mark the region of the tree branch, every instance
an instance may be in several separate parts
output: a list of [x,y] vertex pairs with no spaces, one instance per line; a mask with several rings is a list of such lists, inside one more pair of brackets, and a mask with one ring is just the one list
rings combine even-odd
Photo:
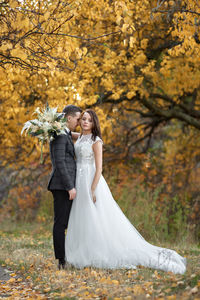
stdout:
[[79,36],[67,34],[65,33],[56,33],[52,32],[54,33],[43,32],[35,31],[30,34],[35,34],[51,36],[64,36],[78,39],[86,41],[90,41],[99,39],[105,37],[112,35],[114,35],[122,32],[120,31],[122,30],[117,30],[119,31],[113,32],[99,36],[95,37],[87,38]]
[[[126,98],[126,94],[122,95],[118,100],[112,99],[112,92],[110,91],[101,95],[97,101],[93,104],[85,107],[89,108],[108,103],[115,104],[119,104],[123,102],[134,103],[136,102],[143,105],[148,111],[144,112],[140,109],[132,109],[136,112],[140,114],[142,118],[149,117],[150,119],[161,118],[163,122],[168,121],[172,119],[177,119],[184,122],[188,125],[192,126],[200,130],[200,111],[188,107],[183,101],[180,103],[175,103],[169,96],[161,94],[155,93],[151,93],[148,99],[141,97],[138,92],[135,96],[130,99]],[[163,106],[158,106],[154,100],[158,98],[163,99],[167,105]],[[185,97],[189,97],[186,94]]]

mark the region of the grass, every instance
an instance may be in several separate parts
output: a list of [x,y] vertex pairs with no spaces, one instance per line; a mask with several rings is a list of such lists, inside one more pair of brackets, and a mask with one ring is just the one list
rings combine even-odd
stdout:
[[[86,268],[82,270],[78,270],[73,268],[65,271],[58,271],[53,252],[51,222],[43,224],[39,223],[26,224],[24,223],[16,223],[9,220],[1,222],[0,235],[0,264],[13,271],[12,280],[0,286],[0,290],[5,289],[9,290],[10,285],[10,299],[13,299],[13,293],[17,293],[21,285],[21,289],[25,293],[18,299],[31,299],[30,293],[35,292],[33,299],[113,299],[117,300],[122,299],[179,299],[200,299],[200,248],[194,244],[183,244],[173,245],[168,243],[162,244],[162,246],[175,249],[182,255],[186,256],[188,260],[187,272],[183,275],[175,275],[173,274],[141,267],[135,270],[101,270],[93,268]],[[17,276],[21,276],[20,282]]]

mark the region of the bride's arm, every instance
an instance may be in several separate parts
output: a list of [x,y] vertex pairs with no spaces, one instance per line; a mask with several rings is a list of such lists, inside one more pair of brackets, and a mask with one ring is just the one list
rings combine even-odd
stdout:
[[99,181],[100,177],[102,173],[102,145],[101,141],[99,141],[93,144],[93,148],[95,160],[96,171],[94,176],[91,188],[93,199],[94,203],[95,201],[96,203],[95,190]]
[[74,140],[77,140],[80,135],[80,133],[75,132],[71,132],[72,136],[73,141]]

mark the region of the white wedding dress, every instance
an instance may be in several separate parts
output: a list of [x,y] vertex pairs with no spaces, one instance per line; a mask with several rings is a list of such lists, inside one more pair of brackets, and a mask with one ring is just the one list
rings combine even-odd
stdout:
[[[77,165],[76,184],[77,194],[73,202],[69,220],[65,244],[66,260],[73,265],[78,268],[89,266],[108,269],[119,268],[135,268],[139,265],[171,272],[183,274],[186,269],[186,259],[173,250],[163,248],[152,245],[145,240],[125,216],[118,205],[113,198],[109,188],[103,176],[101,176],[95,192],[96,198],[96,203],[93,203],[91,192],[91,186],[95,172],[95,161],[92,146],[94,142],[91,138],[91,134],[79,137],[75,144],[75,152],[77,160]],[[95,141],[102,141],[98,136]]]

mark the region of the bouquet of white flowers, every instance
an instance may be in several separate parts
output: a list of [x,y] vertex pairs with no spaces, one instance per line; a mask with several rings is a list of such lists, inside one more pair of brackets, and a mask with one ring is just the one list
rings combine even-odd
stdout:
[[26,122],[23,127],[21,134],[22,135],[24,131],[29,135],[36,137],[41,141],[41,163],[43,160],[43,145],[45,142],[49,142],[53,140],[54,139],[56,135],[66,134],[66,121],[65,116],[63,113],[59,113],[57,112],[57,108],[50,108],[47,102],[46,108],[41,111],[38,107],[33,114],[37,114],[37,118]]

